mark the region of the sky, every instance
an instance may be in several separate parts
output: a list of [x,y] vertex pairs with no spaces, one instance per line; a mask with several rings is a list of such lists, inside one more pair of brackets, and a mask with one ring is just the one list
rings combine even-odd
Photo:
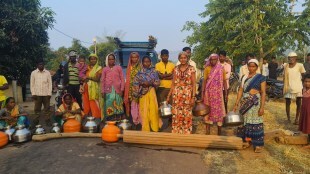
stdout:
[[183,40],[192,32],[181,31],[186,21],[193,21],[200,22],[204,20],[198,15],[206,10],[204,6],[208,1],[198,0],[193,1],[187,0],[154,0],[152,1],[140,0],[57,0],[41,0],[41,7],[50,7],[56,13],[55,18],[56,22],[53,29],[48,30],[50,46],[55,50],[62,46],[68,47],[71,46],[72,38],[65,36],[63,33],[82,41],[82,44],[88,48],[93,41],[93,38],[97,36],[101,37],[113,35],[120,31],[123,35],[122,41],[147,41],[149,35],[152,35],[158,39],[156,50],[167,49],[170,51],[179,51],[187,45]]
[[[41,7],[50,7],[56,13],[55,18],[54,29],[48,29],[50,47],[57,49],[62,46],[70,47],[73,39],[65,35],[68,35],[82,41],[82,44],[88,48],[93,42],[93,38],[97,36],[101,37],[108,36],[114,36],[117,32],[122,33],[123,37],[121,39],[124,41],[147,41],[149,35],[152,35],[158,39],[158,43],[156,49],[158,52],[162,49],[167,49],[175,54],[180,51],[187,45],[183,40],[192,32],[185,31],[181,31],[187,20],[188,21],[202,22],[207,20],[200,17],[199,14],[205,11],[205,6],[208,2],[208,0],[132,0],[41,0]],[[299,0],[296,4],[294,11],[300,11],[303,0]]]

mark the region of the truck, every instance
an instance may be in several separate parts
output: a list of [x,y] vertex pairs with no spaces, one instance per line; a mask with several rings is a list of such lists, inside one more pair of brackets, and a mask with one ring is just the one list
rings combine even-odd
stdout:
[[156,53],[155,48],[157,44],[157,39],[150,35],[148,41],[143,42],[135,41],[122,41],[118,38],[114,38],[114,40],[117,46],[117,48],[114,52],[116,59],[117,63],[122,67],[125,78],[126,76],[126,72],[129,59],[129,56],[131,52],[138,52],[140,56],[140,60],[146,55],[150,57],[152,62],[152,66],[156,66],[154,65],[159,61],[157,51]]

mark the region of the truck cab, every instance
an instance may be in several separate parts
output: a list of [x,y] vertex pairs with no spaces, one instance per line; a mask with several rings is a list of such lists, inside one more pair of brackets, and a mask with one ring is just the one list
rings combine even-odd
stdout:
[[155,37],[150,36],[148,41],[144,42],[128,41],[123,42],[118,38],[114,38],[114,40],[117,46],[117,48],[114,52],[116,59],[117,63],[122,67],[125,78],[126,76],[126,72],[129,59],[129,55],[133,52],[138,52],[140,56],[140,61],[142,60],[143,56],[147,55],[151,58],[152,64],[152,66],[156,66],[155,65],[158,61],[158,55],[155,50],[156,44],[157,46],[157,41]]

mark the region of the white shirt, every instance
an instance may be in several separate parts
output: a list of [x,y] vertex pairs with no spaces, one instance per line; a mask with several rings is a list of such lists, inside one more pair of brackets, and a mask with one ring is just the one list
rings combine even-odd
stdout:
[[51,96],[52,94],[52,81],[50,72],[45,69],[43,71],[39,71],[39,69],[37,69],[31,72],[30,87],[31,93],[34,97],[34,95],[39,96]]
[[[304,73],[306,72],[304,67],[303,64],[299,63],[295,63],[297,64],[294,67],[290,68],[289,67],[287,68],[289,87],[289,92],[292,93],[302,93],[303,86],[302,81],[302,73]],[[284,67],[289,66],[289,65],[285,63],[284,66]],[[285,69],[286,71],[286,68]]]
[[262,75],[266,76],[267,78],[269,75],[268,63],[265,64],[263,64],[262,67]]

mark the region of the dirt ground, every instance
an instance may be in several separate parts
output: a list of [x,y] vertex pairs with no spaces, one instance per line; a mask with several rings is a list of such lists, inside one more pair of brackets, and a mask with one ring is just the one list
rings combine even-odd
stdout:
[[[266,141],[264,151],[258,154],[253,152],[253,148],[249,148],[242,150],[228,150],[208,149],[165,147],[141,145],[135,145],[125,144],[121,142],[113,144],[108,144],[104,143],[99,139],[62,139],[43,142],[31,142],[17,145],[10,144],[0,150],[0,173],[182,173],[216,173],[273,173],[302,174],[310,173],[310,150],[301,146],[293,145],[284,145],[276,143],[274,140]],[[266,103],[264,119],[265,123],[265,131],[267,131],[281,128],[296,131],[298,126],[286,122],[285,107],[284,101],[279,100],[275,101],[271,100]],[[205,125],[198,119],[195,120],[195,133],[201,134],[205,134]],[[231,93],[229,101],[229,107],[231,109],[237,95]],[[31,111],[33,106],[29,103],[25,103],[26,108]],[[292,102],[292,116],[295,116],[295,104]],[[212,127],[211,133],[216,133],[216,127]]]

